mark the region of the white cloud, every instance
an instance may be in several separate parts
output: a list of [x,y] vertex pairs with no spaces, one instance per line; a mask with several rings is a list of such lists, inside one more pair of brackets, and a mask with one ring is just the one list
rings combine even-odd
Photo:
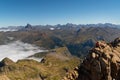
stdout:
[[[31,55],[32,55],[39,52],[43,52],[45,50],[40,50],[38,46],[37,48],[37,46],[26,43],[24,43],[20,41],[14,41],[16,42],[9,43],[5,45],[0,45],[0,60],[1,60],[6,57],[10,58],[11,59],[16,62],[16,61],[20,59],[24,59]],[[37,59],[33,58],[31,59],[39,60],[41,59]]]
[[50,28],[50,30],[54,30],[56,28]]
[[2,28],[4,29],[0,28],[0,32],[5,32],[12,31],[10,32],[15,31],[19,31],[16,29],[10,29],[8,28],[9,29],[4,28],[6,29]]

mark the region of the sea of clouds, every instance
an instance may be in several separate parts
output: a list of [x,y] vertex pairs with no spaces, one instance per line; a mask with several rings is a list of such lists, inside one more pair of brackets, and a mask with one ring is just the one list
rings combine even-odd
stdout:
[[0,28],[0,32],[5,32],[12,31],[10,32],[15,31],[19,31],[17,29],[13,29],[5,28]]
[[38,61],[42,60],[39,58],[33,58],[35,57],[28,58],[28,56],[30,56],[36,53],[40,52],[44,52],[44,50],[42,50],[38,47],[37,46],[26,43],[24,43],[20,41],[14,41],[14,42],[3,45],[0,45],[0,61],[6,57],[7,57],[16,62],[17,60],[29,58],[27,59],[33,59]]

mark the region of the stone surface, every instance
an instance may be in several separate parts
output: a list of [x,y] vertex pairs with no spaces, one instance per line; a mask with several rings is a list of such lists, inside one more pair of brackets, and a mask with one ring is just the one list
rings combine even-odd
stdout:
[[109,43],[109,44],[104,41],[99,41],[97,42],[95,47],[89,51],[89,53],[83,61],[83,62],[80,66],[78,72],[79,75],[77,79],[75,80],[120,80],[120,45],[119,47],[120,42],[120,38],[116,38],[113,42]]
[[96,43],[95,47],[90,50],[89,53],[85,58],[79,67],[79,68],[67,73],[67,75],[62,79],[65,80],[120,80],[120,38],[116,38],[113,42],[109,43],[107,43],[104,41],[100,41],[96,42]]

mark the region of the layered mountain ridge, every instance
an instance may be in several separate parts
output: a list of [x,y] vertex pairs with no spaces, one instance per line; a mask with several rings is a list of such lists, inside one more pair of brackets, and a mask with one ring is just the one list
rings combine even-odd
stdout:
[[[40,47],[42,47],[46,49],[53,49],[57,47],[63,47],[63,46],[67,47],[72,55],[75,55],[81,57],[85,56],[89,49],[93,47],[96,41],[100,40],[104,40],[108,42],[112,41],[114,39],[120,35],[120,30],[119,25],[109,24],[108,23],[104,24],[94,24],[80,25],[70,24],[71,23],[64,25],[36,25],[36,26],[28,24],[25,26],[20,26],[17,31],[14,31],[0,32],[0,44],[5,44],[10,42],[19,40],[26,43],[34,44]],[[84,50],[85,49],[87,50]]]

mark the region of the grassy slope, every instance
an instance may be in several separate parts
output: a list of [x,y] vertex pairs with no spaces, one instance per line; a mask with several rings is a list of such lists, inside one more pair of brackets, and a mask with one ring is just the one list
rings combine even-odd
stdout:
[[[20,60],[16,63],[8,65],[5,66],[0,68],[0,74],[4,74],[10,78],[10,80],[28,80],[32,79],[35,80],[39,80],[41,78],[48,80],[60,80],[67,74],[65,73],[73,69],[77,66],[79,65],[80,61],[78,58],[74,57],[72,57],[69,53],[68,54],[65,52],[68,52],[67,50],[68,49],[64,47],[62,48],[54,49],[54,52],[51,52],[47,54],[44,58],[44,59],[41,63],[33,60]],[[64,53],[65,53],[66,53],[65,55]]]

